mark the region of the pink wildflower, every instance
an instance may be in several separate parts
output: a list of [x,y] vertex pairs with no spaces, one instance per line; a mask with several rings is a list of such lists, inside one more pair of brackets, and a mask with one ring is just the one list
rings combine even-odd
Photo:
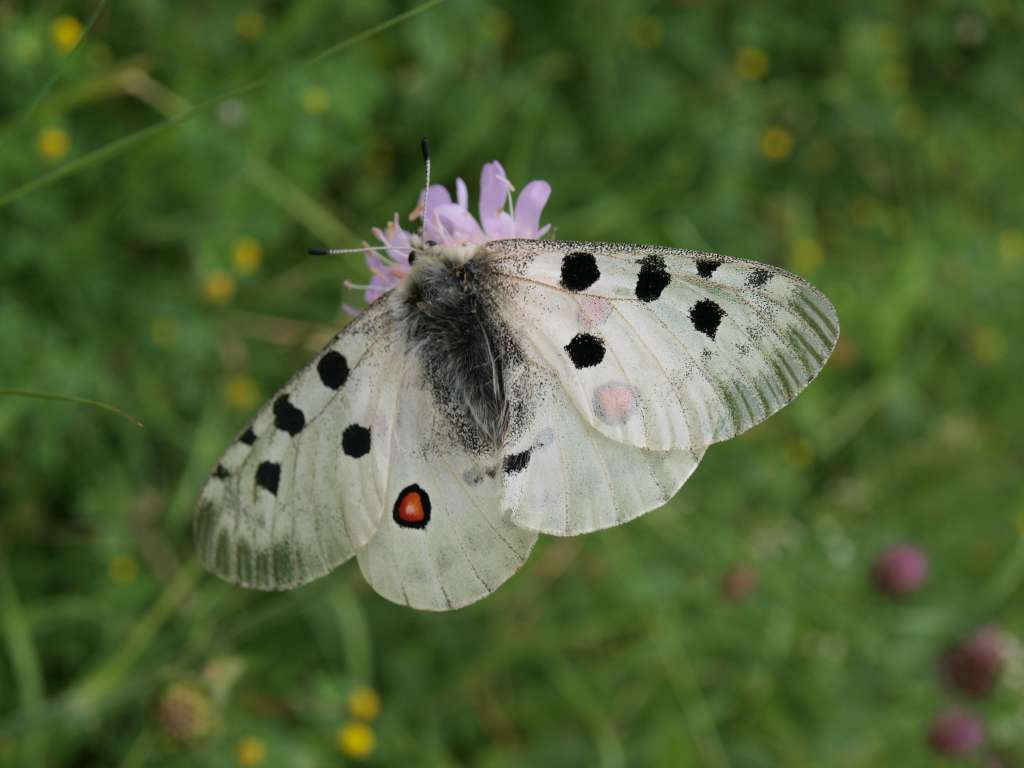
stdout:
[[[538,239],[548,232],[550,225],[540,226],[541,213],[551,193],[551,187],[546,181],[536,180],[528,182],[513,202],[514,188],[500,163],[494,161],[483,166],[480,180],[479,219],[470,212],[467,184],[460,178],[456,178],[456,195],[454,201],[445,186],[432,184],[427,191],[426,208],[427,220],[423,222],[422,239],[444,245],[482,244],[494,240],[512,238]],[[367,248],[366,260],[372,275],[369,285],[364,287],[365,302],[370,303],[399,283],[411,269],[409,262],[412,233],[402,228],[397,212],[384,231],[374,227],[373,234],[385,247],[378,249]],[[409,217],[414,221],[424,214],[424,196],[421,192],[419,203]],[[359,312],[346,305],[344,309],[352,315]]]

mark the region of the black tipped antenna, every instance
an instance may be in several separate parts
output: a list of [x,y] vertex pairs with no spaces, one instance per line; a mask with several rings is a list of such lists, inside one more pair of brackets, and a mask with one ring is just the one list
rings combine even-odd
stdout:
[[421,138],[421,150],[425,167],[425,180],[423,210],[423,228],[425,232],[427,221],[427,202],[429,194],[430,180],[430,155],[428,139],[425,136]]

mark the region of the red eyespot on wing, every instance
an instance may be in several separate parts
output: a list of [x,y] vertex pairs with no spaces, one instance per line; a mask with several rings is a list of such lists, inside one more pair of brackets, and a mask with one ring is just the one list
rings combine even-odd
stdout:
[[430,519],[431,505],[428,495],[419,485],[414,484],[407,487],[400,492],[396,500],[393,511],[393,519],[400,527],[413,528],[425,528]]

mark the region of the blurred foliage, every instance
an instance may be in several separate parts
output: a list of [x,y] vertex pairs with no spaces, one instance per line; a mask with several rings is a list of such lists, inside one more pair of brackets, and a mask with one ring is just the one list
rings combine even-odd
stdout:
[[[146,428],[82,405],[0,394],[0,766],[390,765],[813,766],[933,765],[928,723],[947,706],[964,706],[986,722],[987,744],[974,757],[1016,766],[1024,753],[1024,660],[1009,638],[1005,673],[991,696],[965,701],[942,686],[936,659],[953,639],[984,623],[1023,631],[1022,354],[1013,332],[1024,327],[1024,162],[1021,40],[1024,8],[1017,0],[738,4],[704,0],[484,4],[450,0],[305,67],[296,64],[413,6],[389,0],[192,3],[0,0],[0,386],[104,400],[142,419]],[[436,180],[477,179],[482,163],[500,158],[515,183],[547,178],[555,189],[545,217],[562,237],[659,243],[710,249],[787,266],[811,279],[837,303],[844,335],[827,371],[791,406],[742,438],[716,447],[671,505],[625,527],[575,540],[542,540],[528,565],[493,597],[455,614],[427,615],[388,604],[365,587],[354,563],[293,594],[253,594],[200,573],[191,556],[190,509],[209,466],[248,416],[343,321],[344,279],[365,280],[362,259],[306,257],[306,246],[357,246],[373,226],[412,208],[421,180],[418,137],[431,136]],[[902,540],[927,554],[931,574],[918,592],[897,601],[876,592],[868,578],[875,553]]]

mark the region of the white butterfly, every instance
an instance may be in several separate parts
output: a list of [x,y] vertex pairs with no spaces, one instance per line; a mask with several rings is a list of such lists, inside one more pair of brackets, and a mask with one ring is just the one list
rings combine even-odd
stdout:
[[[271,590],[290,589],[322,576],[355,555],[365,579],[385,598],[420,609],[447,610],[465,606],[493,592],[524,563],[539,533],[568,537],[618,525],[668,502],[694,470],[708,446],[752,428],[794,398],[819,372],[835,345],[840,327],[830,300],[802,279],[775,267],[703,252],[650,246],[527,239],[485,239],[492,230],[518,233],[516,213],[495,205],[495,179],[508,186],[497,163],[485,167],[480,206],[486,232],[467,233],[465,184],[459,183],[458,204],[428,185],[426,239],[393,227],[380,235],[404,277],[345,328],[263,408],[218,462],[199,499],[194,529],[201,560],[213,573],[243,586]],[[520,196],[520,206],[535,233],[549,188],[533,181]]]

